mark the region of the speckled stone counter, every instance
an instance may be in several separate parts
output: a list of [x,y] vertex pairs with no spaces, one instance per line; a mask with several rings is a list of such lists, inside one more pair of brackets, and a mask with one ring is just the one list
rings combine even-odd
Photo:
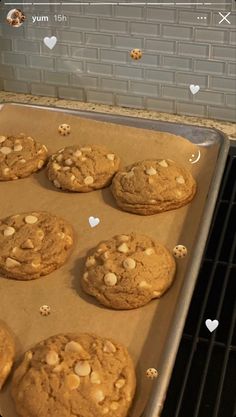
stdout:
[[236,123],[190,116],[178,115],[146,110],[129,108],[118,107],[100,104],[81,102],[77,101],[60,99],[48,97],[37,96],[26,94],[20,94],[9,92],[0,92],[0,103],[10,102],[39,105],[77,110],[83,110],[99,112],[103,113],[116,114],[149,119],[183,123],[187,124],[198,125],[209,127],[213,127],[222,131],[228,135],[232,139],[236,139]]

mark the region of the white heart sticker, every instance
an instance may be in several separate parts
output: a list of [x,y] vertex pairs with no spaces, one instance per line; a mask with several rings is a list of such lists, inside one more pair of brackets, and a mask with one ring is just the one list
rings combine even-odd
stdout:
[[192,94],[195,95],[200,90],[200,86],[198,85],[197,85],[191,84],[193,85],[189,85],[191,86],[189,87]]
[[207,328],[210,332],[212,332],[218,327],[219,323],[219,321],[215,319],[216,320],[207,319],[205,322],[205,324]]
[[91,227],[95,227],[100,223],[100,219],[98,218],[96,218],[92,216],[90,216],[88,220]]
[[48,48],[52,50],[55,46],[57,42],[57,38],[54,36],[50,37],[45,37],[43,41],[44,41],[44,43]]

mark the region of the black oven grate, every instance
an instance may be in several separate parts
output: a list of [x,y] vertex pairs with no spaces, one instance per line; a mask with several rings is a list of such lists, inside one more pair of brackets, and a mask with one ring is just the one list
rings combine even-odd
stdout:
[[[236,283],[236,144],[232,143],[228,157],[219,195],[201,267],[176,360],[163,411],[161,417],[236,417]],[[211,334],[205,326],[205,319],[218,320],[220,326]]]

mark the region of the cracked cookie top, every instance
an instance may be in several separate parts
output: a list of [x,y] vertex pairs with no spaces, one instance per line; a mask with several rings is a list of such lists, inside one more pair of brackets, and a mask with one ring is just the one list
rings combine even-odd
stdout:
[[97,145],[82,146],[84,147],[74,146],[70,146],[62,149],[50,157],[47,171],[48,177],[56,187],[65,190],[80,192],[87,192],[98,189],[104,188],[110,184],[113,176],[118,170],[120,163],[120,159],[116,154],[111,152],[103,146]]

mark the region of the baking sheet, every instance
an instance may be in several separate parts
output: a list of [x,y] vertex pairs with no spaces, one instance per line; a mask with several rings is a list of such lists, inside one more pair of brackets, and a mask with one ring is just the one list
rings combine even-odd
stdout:
[[[218,133],[210,129],[197,128],[194,136],[192,128],[186,127],[184,138],[154,131],[154,122],[148,125],[148,121],[144,122],[145,129],[93,120],[81,116],[102,118],[100,115],[93,116],[80,112],[80,116],[66,112],[10,104],[1,106],[0,117],[1,135],[17,134],[23,132],[34,137],[48,147],[50,152],[54,152],[60,148],[71,144],[86,145],[93,143],[106,145],[112,151],[120,155],[124,166],[141,159],[152,158],[168,158],[180,163],[190,170],[198,183],[198,192],[192,203],[177,210],[150,216],[139,216],[118,210],[109,188],[85,194],[60,192],[47,180],[44,170],[25,179],[0,183],[0,218],[19,212],[34,210],[47,210],[65,218],[73,225],[76,233],[76,246],[69,260],[63,267],[49,275],[34,281],[25,282],[0,278],[0,319],[9,326],[15,336],[18,360],[23,352],[42,339],[61,332],[77,332],[90,331],[102,336],[111,337],[127,346],[136,366],[137,382],[137,389],[133,407],[130,413],[130,417],[140,417],[147,405],[151,405],[150,400],[151,390],[162,385],[162,379],[167,378],[162,371],[171,325],[174,322],[180,295],[186,280],[186,272],[193,260],[193,250],[207,197],[222,143],[222,139]],[[188,257],[177,261],[177,274],[173,287],[159,300],[155,300],[140,309],[128,311],[113,311],[100,306],[95,300],[82,292],[79,283],[86,253],[100,241],[119,233],[128,233],[132,231],[147,234],[158,240],[172,250],[176,244],[184,244],[188,249]],[[3,417],[18,417],[9,393],[10,377],[0,396],[0,409]],[[71,125],[71,134],[65,138],[56,133],[60,123],[67,123]],[[148,367],[155,367],[161,374],[156,381],[147,380],[145,373]],[[159,130],[182,131],[179,125],[166,124],[162,121],[159,125]],[[39,307],[47,303],[51,308],[51,315],[43,318],[39,313]],[[92,229],[87,221],[90,216],[99,217],[100,224]],[[199,162],[192,164],[189,160],[193,154],[197,155],[200,149],[201,155]],[[135,124],[134,119],[126,120],[124,124]],[[118,116],[113,122],[122,123]],[[103,116],[106,121],[110,117]]]

